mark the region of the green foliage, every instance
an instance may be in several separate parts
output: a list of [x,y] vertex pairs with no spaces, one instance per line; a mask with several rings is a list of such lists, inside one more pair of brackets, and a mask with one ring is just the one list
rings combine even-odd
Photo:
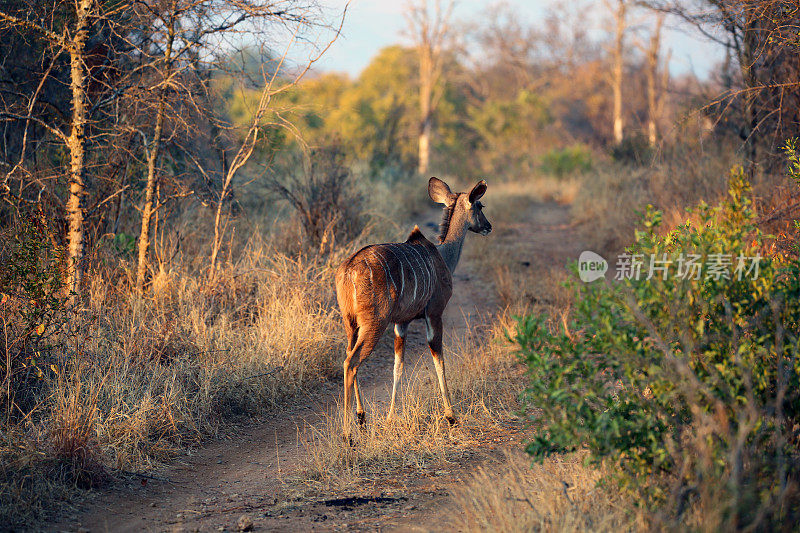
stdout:
[[[383,49],[354,81],[334,73],[305,81],[282,102],[295,113],[296,123],[305,141],[311,146],[322,146],[331,136],[339,138],[345,149],[350,163],[365,162],[375,174],[388,167],[395,168],[406,174],[417,166],[420,123],[418,73],[418,62],[414,48],[391,46]],[[549,101],[539,94],[523,89],[508,95],[476,95],[474,87],[465,81],[465,67],[451,54],[443,58],[443,84],[437,89],[432,142],[432,166],[445,168],[449,172],[473,173],[477,167],[488,174],[500,170],[511,173],[532,171],[535,166],[535,153],[540,147],[544,131],[554,123]]]
[[[587,449],[589,462],[615,465],[616,480],[647,504],[657,506],[662,514],[680,520],[687,507],[703,507],[722,529],[797,518],[797,504],[788,499],[797,486],[796,441],[792,428],[800,421],[800,362],[797,357],[800,322],[800,264],[758,255],[763,237],[754,225],[755,214],[748,196],[751,192],[740,167],[731,172],[729,197],[720,206],[701,205],[690,213],[696,219],[661,237],[657,232],[661,215],[650,207],[628,253],[642,259],[641,278],[627,277],[618,282],[573,283],[577,295],[571,319],[552,329],[541,316],[520,317],[516,339],[531,380],[525,395],[527,413],[537,429],[526,450],[539,461],[554,453]],[[690,254],[707,267],[698,275],[680,276],[681,265],[687,273]],[[710,267],[722,257],[731,257],[727,275],[716,275]],[[650,268],[668,264],[667,276],[657,269],[649,280]]]
[[[222,104],[226,106],[226,116],[237,129],[238,141],[243,142],[247,129],[252,122],[253,112],[257,109],[263,88],[259,86],[253,87],[242,86],[230,78],[217,80],[217,86],[223,96]],[[258,155],[269,157],[274,152],[284,147],[287,143],[287,131],[282,125],[277,109],[270,109],[264,115],[261,120],[262,131],[259,138]]]
[[493,97],[473,104],[469,110],[470,119],[468,123],[480,147],[479,165],[486,171],[509,166],[521,167],[530,170],[533,162],[532,154],[541,131],[553,122],[548,103],[539,95],[526,90],[522,90],[511,98]]
[[580,144],[576,144],[562,149],[554,149],[547,152],[542,159],[541,168],[544,172],[560,178],[566,176],[590,171],[592,167],[592,152],[585,146]]
[[532,126],[536,128],[542,128],[552,122],[546,103],[537,95],[523,89],[515,98],[510,100],[500,99],[488,99],[480,106],[474,108],[472,115],[472,127],[486,139],[491,141],[506,140],[510,138],[527,135],[530,131]]
[[800,186],[800,153],[798,153],[797,144],[797,138],[789,138],[785,143],[783,149],[784,155],[787,159],[787,176]]
[[9,413],[14,416],[25,415],[34,399],[33,394],[37,388],[32,383],[57,369],[50,353],[48,339],[59,332],[66,320],[68,295],[64,289],[61,267],[66,263],[66,250],[53,245],[46,232],[35,220],[22,220],[6,234],[0,249],[0,335],[4,341],[0,343],[0,370],[4,380],[0,397]]
[[114,235],[111,241],[114,251],[119,255],[127,257],[133,257],[136,247],[136,236],[128,234],[124,232],[121,232]]
[[23,316],[26,330],[37,329],[64,306],[63,279],[60,268],[66,257],[65,249],[54,247],[42,227],[32,221],[22,221],[9,235],[9,239],[4,239],[1,255],[3,267],[0,271],[0,293],[28,302],[23,311]]
[[395,165],[413,168],[416,164],[418,124],[418,89],[416,83],[416,58],[413,50],[397,46],[383,48],[355,81],[339,75],[331,74],[305,81],[289,95],[289,104],[297,115],[297,125],[305,141],[312,146],[323,146],[332,136],[340,139],[350,162],[365,161],[374,169]]

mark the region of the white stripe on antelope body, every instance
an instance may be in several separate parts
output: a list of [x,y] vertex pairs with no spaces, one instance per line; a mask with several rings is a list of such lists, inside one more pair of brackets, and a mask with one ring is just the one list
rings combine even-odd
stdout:
[[480,180],[469,193],[454,194],[443,181],[431,177],[428,187],[430,198],[445,205],[438,246],[431,243],[416,226],[405,242],[372,245],[361,249],[342,264],[336,271],[336,291],[347,337],[347,354],[344,363],[344,432],[349,438],[352,397],[354,392],[359,422],[363,424],[365,417],[358,386],[357,373],[359,365],[369,356],[388,325],[394,323],[395,341],[394,379],[389,418],[394,414],[396,394],[403,369],[404,345],[408,324],[415,319],[425,319],[427,337],[442,394],[445,416],[451,423],[455,422],[446,382],[442,352],[442,315],[452,293],[452,274],[458,262],[467,230],[486,235],[491,231],[491,225],[483,214],[480,199],[486,191],[486,183]]

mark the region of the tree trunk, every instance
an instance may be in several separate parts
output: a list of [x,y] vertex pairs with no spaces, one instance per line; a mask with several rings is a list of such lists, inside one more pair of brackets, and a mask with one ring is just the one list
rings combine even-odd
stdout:
[[[226,152],[223,150],[223,166],[224,178],[219,200],[216,209],[214,225],[214,240],[212,244],[210,277],[212,281],[216,277],[217,260],[225,230],[225,226],[221,226],[223,205],[227,196],[231,192],[232,181],[239,169],[247,163],[256,147],[261,128],[261,121],[268,109],[273,95],[278,93],[272,91],[273,77],[264,87],[250,126],[242,144],[228,167]],[[297,77],[290,85],[296,84],[300,77]]]
[[214,239],[212,244],[211,263],[211,272],[212,276],[216,273],[217,265],[217,259],[221,244],[222,236],[222,230],[221,225],[223,201],[224,195],[221,195],[220,200],[217,205],[214,224]]
[[650,44],[647,55],[647,65],[646,74],[647,90],[648,112],[648,140],[651,147],[656,145],[658,134],[657,122],[659,109],[658,102],[660,97],[657,83],[660,43],[661,31],[664,19],[663,14],[658,16],[656,26],[650,40]]
[[80,0],[76,15],[76,24],[73,39],[69,44],[70,66],[70,86],[72,94],[72,118],[70,135],[66,141],[70,154],[69,198],[66,206],[68,222],[68,258],[70,263],[67,268],[66,289],[71,293],[70,300],[75,301],[79,296],[84,267],[83,262],[85,240],[84,215],[84,203],[86,170],[85,166],[87,109],[86,102],[87,73],[84,61],[84,56],[89,27],[89,16],[92,0]]
[[758,127],[759,119],[756,103],[756,91],[752,90],[758,83],[755,69],[756,31],[752,13],[747,13],[743,26],[742,44],[739,53],[739,62],[746,91],[744,98],[744,112],[742,134],[745,144],[746,166],[751,173],[758,157],[755,132]]
[[157,179],[156,166],[160,148],[165,109],[165,104],[162,96],[158,109],[154,134],[148,158],[148,172],[145,193],[145,202],[142,212],[141,228],[138,246],[138,263],[137,268],[136,291],[141,292],[143,288],[147,265],[147,258],[150,242],[150,225],[153,213],[154,199]]
[[613,78],[612,82],[613,96],[613,128],[614,140],[616,144],[621,143],[624,137],[623,126],[622,95],[622,90],[624,63],[624,39],[626,28],[626,5],[624,0],[618,0],[618,7],[615,14],[616,28],[615,44],[613,52]]
[[[119,195],[117,199],[116,207],[115,212],[114,221],[111,232],[115,235],[118,233],[123,204],[124,204],[124,194],[125,196],[124,190]],[[124,189],[125,188],[128,177],[128,164],[127,159],[124,165],[124,169],[121,184],[120,182],[120,187]]]
[[434,60],[430,48],[422,45],[419,52],[420,58],[420,114],[419,150],[418,173],[425,176],[428,172],[430,156],[430,140],[432,125],[432,99],[434,70]]
[[445,41],[449,32],[449,20],[452,14],[454,2],[449,0],[443,9],[442,0],[435,0],[432,15],[428,0],[412,2],[407,13],[410,32],[417,49],[419,64],[419,89],[420,107],[418,161],[418,174],[427,175],[429,171],[432,133],[433,129],[433,114],[437,107],[441,92],[439,84],[442,73],[442,53]]
[[220,193],[220,198],[216,206],[214,222],[214,238],[212,244],[212,250],[210,260],[211,266],[210,271],[212,278],[215,274],[217,265],[217,258],[221,244],[222,235],[221,234],[221,223],[223,202],[227,193],[227,180],[228,174],[227,153],[223,148],[222,153],[222,172],[225,177],[223,180],[223,187]]
[[[150,243],[150,225],[154,210],[154,196],[158,179],[157,172],[157,164],[161,145],[165,113],[165,89],[163,85],[159,90],[159,101],[155,128],[148,156],[148,170],[145,194],[145,202],[142,212],[141,228],[138,246],[138,258],[136,287],[137,293],[142,291],[147,268],[147,259]],[[165,78],[162,83],[168,83],[171,72],[172,53],[175,34],[174,25],[174,17],[171,16],[167,45],[164,55],[164,63]]]
[[[162,234],[162,241],[159,243],[159,230],[164,228],[160,228],[160,206],[162,206],[161,199],[161,194],[162,180],[156,180],[156,187],[154,199],[154,202],[156,206],[153,213],[152,234],[153,247],[155,251],[159,245],[163,245],[163,231]],[[161,263],[161,257],[157,256],[158,252],[155,252],[160,265]]]
[[430,152],[431,119],[430,116],[426,119],[424,119],[421,125],[421,129],[419,139],[419,159],[418,172],[422,175],[427,175],[429,166]]

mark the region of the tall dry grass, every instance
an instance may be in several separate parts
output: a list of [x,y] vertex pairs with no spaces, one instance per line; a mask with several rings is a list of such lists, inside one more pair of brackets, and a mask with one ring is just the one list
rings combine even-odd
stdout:
[[[174,269],[155,271],[148,294],[132,295],[130,273],[96,272],[88,280],[89,292],[85,310],[66,325],[61,337],[51,339],[49,357],[55,362],[47,371],[34,410],[4,425],[5,446],[0,449],[4,470],[8,476],[40,467],[42,482],[37,485],[44,493],[53,488],[46,481],[54,479],[52,461],[59,463],[60,482],[75,486],[94,486],[113,471],[140,471],[165,460],[185,446],[217,432],[224,418],[262,415],[283,398],[337,374],[344,343],[333,292],[331,258],[294,258],[280,253],[261,240],[253,239],[237,262],[225,266],[213,276]],[[31,497],[29,491],[3,487],[10,492],[0,508],[3,518],[13,524],[30,520],[30,508],[14,499]]]
[[441,397],[433,368],[424,354],[413,368],[406,367],[397,411],[393,420],[386,420],[386,404],[367,397],[365,404],[368,420],[366,427],[354,435],[352,445],[342,438],[341,408],[327,414],[323,425],[307,428],[310,437],[300,475],[303,481],[325,489],[344,490],[359,489],[365,481],[381,476],[399,476],[445,468],[450,463],[499,436],[506,437],[514,432],[513,422],[521,383],[520,369],[510,351],[503,332],[511,317],[505,316],[491,324],[489,328],[471,328],[457,335],[447,335],[444,345],[449,390],[459,424],[451,427],[443,417]]
[[[651,205],[663,212],[663,229],[668,230],[686,222],[686,208],[704,202],[714,205],[727,194],[728,186],[727,177],[732,167],[743,163],[742,155],[737,146],[722,143],[714,146],[676,146],[660,154],[648,165],[630,165],[611,163],[597,168],[583,179],[571,208],[574,220],[581,227],[584,238],[600,253],[618,253],[633,240],[634,230],[646,206]],[[768,172],[758,167],[750,177],[759,210],[770,214],[774,209],[789,208],[779,219],[783,224],[779,229],[786,230],[792,225],[787,216],[795,212],[797,195],[787,190],[796,191],[796,186],[788,183],[782,172]]]
[[530,460],[521,450],[505,454],[503,462],[480,467],[476,473],[454,491],[454,501],[461,512],[454,514],[458,531],[520,532],[524,531],[567,532],[581,531],[608,532],[643,530],[644,524],[631,507],[631,503],[606,487],[598,486],[600,473],[584,466],[579,456],[556,457],[542,464],[531,465]]
[[[305,235],[290,208],[277,203],[226,223],[227,236],[218,271],[211,274],[206,270],[210,221],[192,208],[179,212],[170,223],[171,231],[156,235],[148,286],[143,294],[134,293],[133,252],[115,240],[100,244],[85,277],[85,292],[80,313],[67,313],[58,327],[48,327],[47,339],[32,346],[43,352],[21,354],[20,361],[39,361],[23,374],[33,377],[23,384],[25,400],[0,426],[0,520],[11,525],[29,524],[46,516],[56,500],[68,501],[71,488],[97,485],[119,473],[144,471],[225,428],[225,419],[265,415],[281,401],[340,373],[344,340],[334,294],[333,273],[345,256],[367,242],[398,240],[411,228],[406,219],[420,201],[417,189],[426,190],[420,183],[402,182],[396,187],[366,180],[355,184],[370,201],[364,206],[367,223],[353,242],[326,241],[324,250]],[[36,302],[6,296],[0,306],[3,332],[22,330],[5,326],[24,323],[24,311]],[[428,209],[423,202],[415,216]]]
[[[92,308],[104,321],[88,324],[86,352],[103,358],[91,361],[104,381],[101,403],[109,421],[119,421],[108,427],[111,442],[135,442],[145,436],[165,442],[214,430],[214,424],[223,416],[256,414],[298,388],[327,377],[336,371],[340,344],[329,265],[315,259],[293,259],[274,250],[263,242],[253,242],[235,265],[228,266],[210,278],[203,275],[187,275],[177,271],[160,271],[154,276],[150,298],[131,298],[127,307],[112,299],[127,297],[126,291],[117,295],[114,288],[102,287],[92,293],[105,296],[92,299]],[[121,459],[134,450],[123,446],[116,467],[135,464],[139,457],[130,462]],[[109,283],[99,278],[95,284]]]

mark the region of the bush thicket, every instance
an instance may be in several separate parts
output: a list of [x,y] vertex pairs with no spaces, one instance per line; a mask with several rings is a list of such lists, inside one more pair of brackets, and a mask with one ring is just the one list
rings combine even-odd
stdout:
[[589,148],[580,144],[576,144],[562,149],[552,149],[545,154],[542,159],[541,167],[544,172],[560,178],[571,175],[590,171],[593,165],[591,152]]
[[[693,220],[664,235],[657,233],[661,214],[650,207],[632,245],[627,251],[632,264],[641,259],[641,276],[630,275],[630,270],[616,282],[574,283],[575,305],[571,318],[551,328],[544,319],[533,315],[520,318],[516,339],[531,378],[525,396],[528,416],[536,430],[526,450],[539,461],[552,454],[587,449],[590,463],[613,465],[611,478],[656,512],[652,515],[664,525],[678,521],[713,530],[794,523],[798,518],[798,425],[800,421],[800,336],[800,264],[784,256],[760,256],[767,237],[756,229],[749,186],[740,167],[731,171],[729,197],[718,206],[701,205],[692,211]],[[691,268],[692,261],[703,266],[699,273]]]

